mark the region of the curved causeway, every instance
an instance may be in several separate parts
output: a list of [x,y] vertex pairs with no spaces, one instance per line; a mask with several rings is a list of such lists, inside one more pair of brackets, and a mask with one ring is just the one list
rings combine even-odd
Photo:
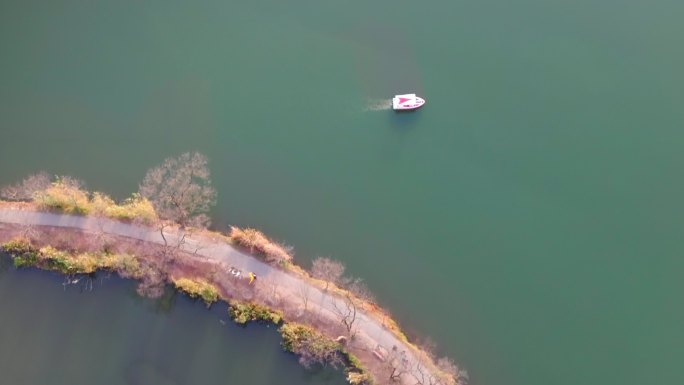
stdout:
[[[218,241],[205,235],[197,234],[188,235],[179,230],[165,230],[164,235],[156,228],[136,225],[94,216],[78,216],[26,210],[9,207],[0,207],[0,223],[25,226],[39,226],[74,229],[87,232],[97,232],[162,245],[166,242],[177,242],[181,237],[185,238],[182,246],[184,250],[214,261],[226,266],[234,266],[239,269],[256,273],[259,277],[260,284],[275,283],[281,296],[294,296],[303,289],[310,293],[310,306],[316,306],[321,313],[335,319],[335,308],[345,308],[344,298],[321,289],[299,277],[269,265],[223,241]],[[426,366],[424,361],[419,359],[421,353],[417,349],[400,338],[365,310],[359,309],[356,316],[357,338],[365,344],[364,349],[371,351],[379,347],[390,350],[394,347],[405,352],[402,359],[408,369],[404,375],[404,379],[413,383],[431,384],[440,383],[432,365]]]

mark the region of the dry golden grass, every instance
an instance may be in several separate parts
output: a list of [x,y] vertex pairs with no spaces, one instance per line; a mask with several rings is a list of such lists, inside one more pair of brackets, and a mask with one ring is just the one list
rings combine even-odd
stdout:
[[172,281],[176,288],[188,294],[192,298],[201,298],[208,306],[219,300],[219,296],[217,287],[202,279],[182,277],[180,278],[173,278]]
[[29,267],[34,266],[50,270],[55,270],[67,274],[89,274],[99,270],[117,271],[124,276],[135,278],[139,278],[141,274],[140,264],[135,256],[124,254],[113,254],[98,252],[90,252],[86,251],[77,253],[60,250],[48,245],[40,248],[33,247],[26,238],[19,237],[0,245],[0,249],[4,250],[13,256],[14,262],[17,267]]
[[248,249],[251,253],[258,254],[264,257],[267,262],[283,264],[291,262],[293,258],[282,245],[268,238],[261,232],[252,228],[248,228],[242,229],[235,226],[231,226],[230,235],[231,239],[237,244]]
[[145,198],[136,193],[124,201],[119,205],[112,199],[106,195],[98,192],[95,192],[91,201],[92,211],[93,213],[114,219],[128,221],[138,220],[146,224],[152,224],[156,222],[158,218],[153,205]]
[[45,265],[51,268],[66,273],[77,274],[88,274],[93,273],[98,270],[104,270],[120,272],[124,275],[136,278],[140,276],[140,265],[138,261],[134,256],[123,254],[113,254],[86,252],[76,254],[58,250],[49,245],[39,249],[38,257],[39,263]]
[[82,190],[77,186],[62,182],[63,180],[59,179],[45,190],[36,192],[34,200],[37,204],[39,209],[48,210],[57,210],[68,214],[87,215],[91,210],[91,206],[87,191]]
[[111,198],[103,193],[95,192],[90,198],[90,193],[81,189],[76,183],[66,183],[59,179],[46,189],[35,193],[34,200],[38,209],[62,212],[68,214],[85,215],[92,214],[119,220],[130,221],[136,220],[146,224],[152,224],[157,221],[158,217],[153,206],[149,201],[138,194],[134,194],[119,205]]
[[347,375],[347,380],[349,384],[354,385],[361,385],[369,383],[373,383],[373,379],[369,373],[361,372],[356,372],[350,371]]
[[234,321],[235,322],[243,325],[253,321],[274,323],[272,324],[279,325],[283,320],[283,312],[269,308],[269,307],[253,302],[243,302],[232,300],[230,303],[229,313]]

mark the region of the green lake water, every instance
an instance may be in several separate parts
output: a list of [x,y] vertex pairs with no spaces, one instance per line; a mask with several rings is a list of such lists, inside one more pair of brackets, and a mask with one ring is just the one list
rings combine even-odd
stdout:
[[[101,275],[92,280],[83,277],[77,283],[64,286],[64,278],[55,273],[25,272],[6,274],[8,269],[1,269],[0,274],[0,298],[3,308],[0,318],[0,356],[3,384],[52,384],[57,385],[92,384],[161,385],[196,384],[313,384],[342,385],[346,383],[342,375],[331,370],[307,371],[297,363],[296,356],[279,352],[280,337],[275,327],[257,326],[239,327],[229,319],[225,305],[213,306],[209,312],[204,305],[170,291],[159,300],[140,299],[135,290],[135,283]],[[5,265],[10,258],[2,255]]]
[[[684,3],[672,0],[636,1],[387,1],[57,1],[5,1],[0,4],[0,185],[40,170],[82,178],[92,188],[122,198],[134,191],[147,170],[169,156],[196,150],[208,155],[219,198],[213,216],[217,229],[232,224],[254,226],[295,246],[298,261],[305,266],[314,256],[331,256],[344,262],[351,274],[361,277],[412,335],[430,336],[440,348],[469,371],[472,385],[684,384],[679,362],[684,355],[683,305],[684,149]],[[83,384],[86,375],[100,383],[219,383],[230,372],[250,384],[335,382],[338,377],[302,372],[292,357],[279,352],[277,336],[266,328],[230,329],[219,324],[221,314],[181,300],[172,312],[157,312],[133,296],[126,282],[102,286],[90,293],[63,292],[60,277],[8,270],[0,278],[0,376],[16,383],[42,384],[44,378]],[[391,95],[414,91],[428,100],[424,108],[416,113],[396,114],[385,108]],[[143,380],[125,374],[142,359],[141,376],[163,373],[165,380]],[[198,355],[185,372],[181,362]],[[240,369],[257,368],[258,377]]]

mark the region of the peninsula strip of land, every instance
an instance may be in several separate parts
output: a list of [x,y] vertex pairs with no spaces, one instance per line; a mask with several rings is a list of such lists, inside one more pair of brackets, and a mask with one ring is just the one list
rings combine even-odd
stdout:
[[[407,383],[433,384],[448,383],[426,354],[420,351],[387,326],[388,321],[369,304],[356,303],[357,309],[351,309],[344,296],[333,290],[325,290],[303,277],[278,269],[255,258],[236,248],[219,235],[206,233],[192,234],[177,228],[166,228],[162,234],[157,229],[96,217],[84,217],[33,211],[32,207],[0,204],[0,239],[5,242],[33,235],[37,238],[49,236],[55,239],[66,236],[72,244],[82,244],[84,239],[96,239],[102,235],[154,244],[161,248],[169,244],[180,245],[173,267],[169,266],[171,280],[178,281],[187,273],[194,282],[207,282],[218,288],[220,299],[255,302],[281,312],[286,320],[313,322],[312,326],[332,339],[345,341],[347,349],[357,356],[377,383],[387,383],[391,376],[405,377]],[[255,284],[246,285],[229,271],[231,267],[243,272],[252,272],[259,276]],[[349,330],[344,327],[343,319],[346,312],[356,312],[352,326],[353,339],[348,339]],[[395,350],[399,352],[400,362],[389,363],[387,355]],[[392,374],[393,365],[401,365],[404,369]],[[156,258],[156,253],[152,252],[148,258]],[[271,299],[260,303],[263,296]],[[363,383],[370,382],[370,378],[364,378]],[[72,252],[80,252],[70,247]]]
[[12,255],[16,267],[34,267],[55,270],[68,275],[91,274],[99,270],[111,271],[139,281],[139,293],[156,297],[168,283],[193,297],[202,298],[208,306],[217,301],[228,302],[231,317],[238,323],[257,321],[274,323],[280,326],[284,348],[299,355],[301,364],[344,366],[349,384],[389,383],[448,385],[466,384],[467,375],[446,358],[436,359],[434,355],[410,342],[387,312],[377,306],[359,280],[341,280],[341,264],[326,259],[311,274],[295,264],[288,248],[271,240],[257,230],[232,227],[229,235],[207,230],[209,204],[216,194],[209,184],[205,158],[198,154],[184,154],[177,159],[167,159],[163,165],[149,171],[139,192],[120,204],[103,194],[86,192],[80,183],[64,176],[53,181],[44,175],[30,176],[21,183],[2,190],[0,195],[13,202],[0,201],[0,249]]

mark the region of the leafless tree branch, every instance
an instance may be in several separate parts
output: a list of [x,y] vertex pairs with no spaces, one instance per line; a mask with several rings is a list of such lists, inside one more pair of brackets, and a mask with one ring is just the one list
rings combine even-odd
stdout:
[[161,219],[171,220],[179,224],[183,227],[205,227],[209,225],[209,218],[207,214],[211,206],[215,204],[216,192],[211,184],[207,158],[203,155],[198,153],[185,153],[177,158],[168,158],[161,165],[149,170],[139,188],[139,193],[151,202]]
[[51,177],[45,172],[40,172],[30,176],[18,183],[4,187],[0,191],[0,198],[15,201],[28,201],[32,200],[36,192],[47,189],[51,184]]
[[355,323],[357,319],[357,307],[355,299],[350,295],[348,294],[343,297],[343,303],[341,306],[335,298],[332,299],[333,309],[334,307],[334,312],[338,317],[340,321],[346,329],[349,337],[352,340],[356,333],[355,327]]
[[326,281],[326,285],[325,290],[327,290],[330,283],[338,284],[345,271],[345,266],[341,262],[325,257],[318,257],[312,261],[312,270],[311,272],[314,277]]

